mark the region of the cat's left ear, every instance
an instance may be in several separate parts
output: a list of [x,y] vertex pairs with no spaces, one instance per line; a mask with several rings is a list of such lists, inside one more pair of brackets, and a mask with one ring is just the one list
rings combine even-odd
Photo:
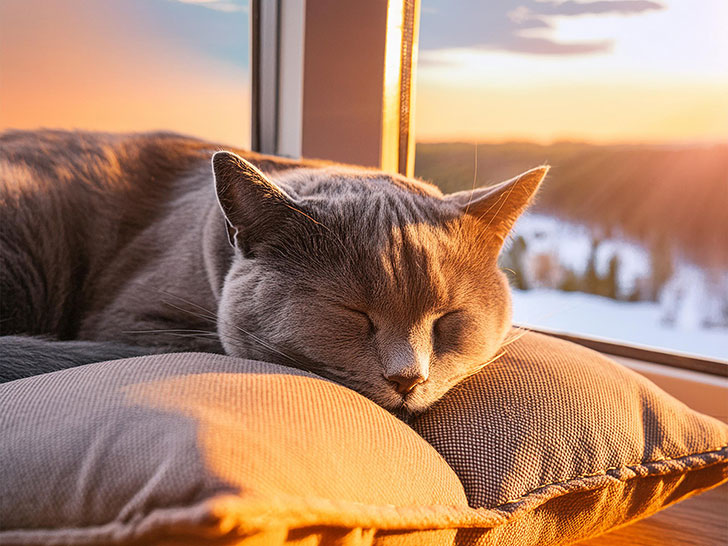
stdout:
[[212,158],[212,164],[218,201],[225,218],[229,242],[234,247],[240,248],[246,255],[251,255],[253,247],[260,243],[271,233],[280,228],[291,214],[291,209],[296,207],[292,199],[278,186],[253,165],[234,153],[221,151],[214,154]]
[[449,194],[446,199],[455,204],[461,209],[462,213],[475,217],[488,233],[499,250],[519,216],[526,210],[549,170],[549,166],[541,166],[530,170],[514,178],[493,186]]

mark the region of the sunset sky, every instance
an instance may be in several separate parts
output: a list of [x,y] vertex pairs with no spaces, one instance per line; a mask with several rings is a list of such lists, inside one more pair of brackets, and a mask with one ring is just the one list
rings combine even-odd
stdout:
[[169,129],[239,146],[249,146],[249,23],[247,1],[108,0],[0,0],[0,130],[9,127],[70,127],[117,131]]
[[596,1],[505,0],[422,0],[416,129],[419,140],[478,139],[484,140],[527,139],[541,140],[568,139],[599,141],[728,141],[728,19],[728,3],[724,0],[618,0]]
[[[728,4],[725,0],[457,0],[422,0],[416,124],[417,140],[584,140],[602,142],[699,142],[728,140]],[[0,127],[70,127],[115,130],[172,129],[231,144],[249,145],[249,20],[247,0],[1,0],[0,5]]]

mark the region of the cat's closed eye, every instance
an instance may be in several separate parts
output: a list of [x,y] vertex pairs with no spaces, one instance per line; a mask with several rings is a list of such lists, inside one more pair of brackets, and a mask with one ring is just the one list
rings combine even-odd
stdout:
[[446,313],[440,316],[433,324],[433,345],[436,352],[441,353],[457,349],[460,344],[461,335],[463,335],[465,323],[467,318],[465,311],[457,309]]
[[369,315],[369,314],[364,311],[357,309],[345,306],[342,307],[352,319],[358,324],[362,326],[369,335],[373,335],[376,333],[377,329],[376,325]]

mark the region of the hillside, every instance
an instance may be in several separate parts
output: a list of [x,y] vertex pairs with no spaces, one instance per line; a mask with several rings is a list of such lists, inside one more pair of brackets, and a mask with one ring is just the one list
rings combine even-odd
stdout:
[[[728,144],[706,146],[680,147],[562,143],[543,145],[528,143],[478,144],[478,165],[476,185],[488,185],[511,177],[533,166],[549,163],[552,169],[535,205],[535,210],[588,225],[602,232],[604,237],[621,236],[641,243],[654,251],[671,251],[705,267],[724,269],[728,266]],[[437,184],[447,193],[473,187],[475,146],[471,143],[418,143],[416,151],[416,175]]]

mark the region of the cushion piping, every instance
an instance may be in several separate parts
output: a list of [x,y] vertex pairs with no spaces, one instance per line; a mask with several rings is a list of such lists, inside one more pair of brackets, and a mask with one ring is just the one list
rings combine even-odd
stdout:
[[[728,443],[715,448],[709,448],[709,450],[689,455],[684,455],[676,457],[663,457],[644,462],[632,463],[628,463],[620,466],[608,467],[601,471],[589,474],[580,475],[550,483],[540,485],[519,497],[502,502],[495,506],[484,509],[500,509],[508,505],[521,501],[527,497],[536,493],[543,489],[554,486],[562,486],[578,480],[608,475],[610,471],[627,470],[636,470],[649,465],[655,465],[659,463],[674,461],[694,457],[706,456],[719,453],[728,447]],[[664,473],[656,472],[649,473],[652,475],[669,474],[669,471]],[[698,467],[692,467],[686,470],[692,470]]]

